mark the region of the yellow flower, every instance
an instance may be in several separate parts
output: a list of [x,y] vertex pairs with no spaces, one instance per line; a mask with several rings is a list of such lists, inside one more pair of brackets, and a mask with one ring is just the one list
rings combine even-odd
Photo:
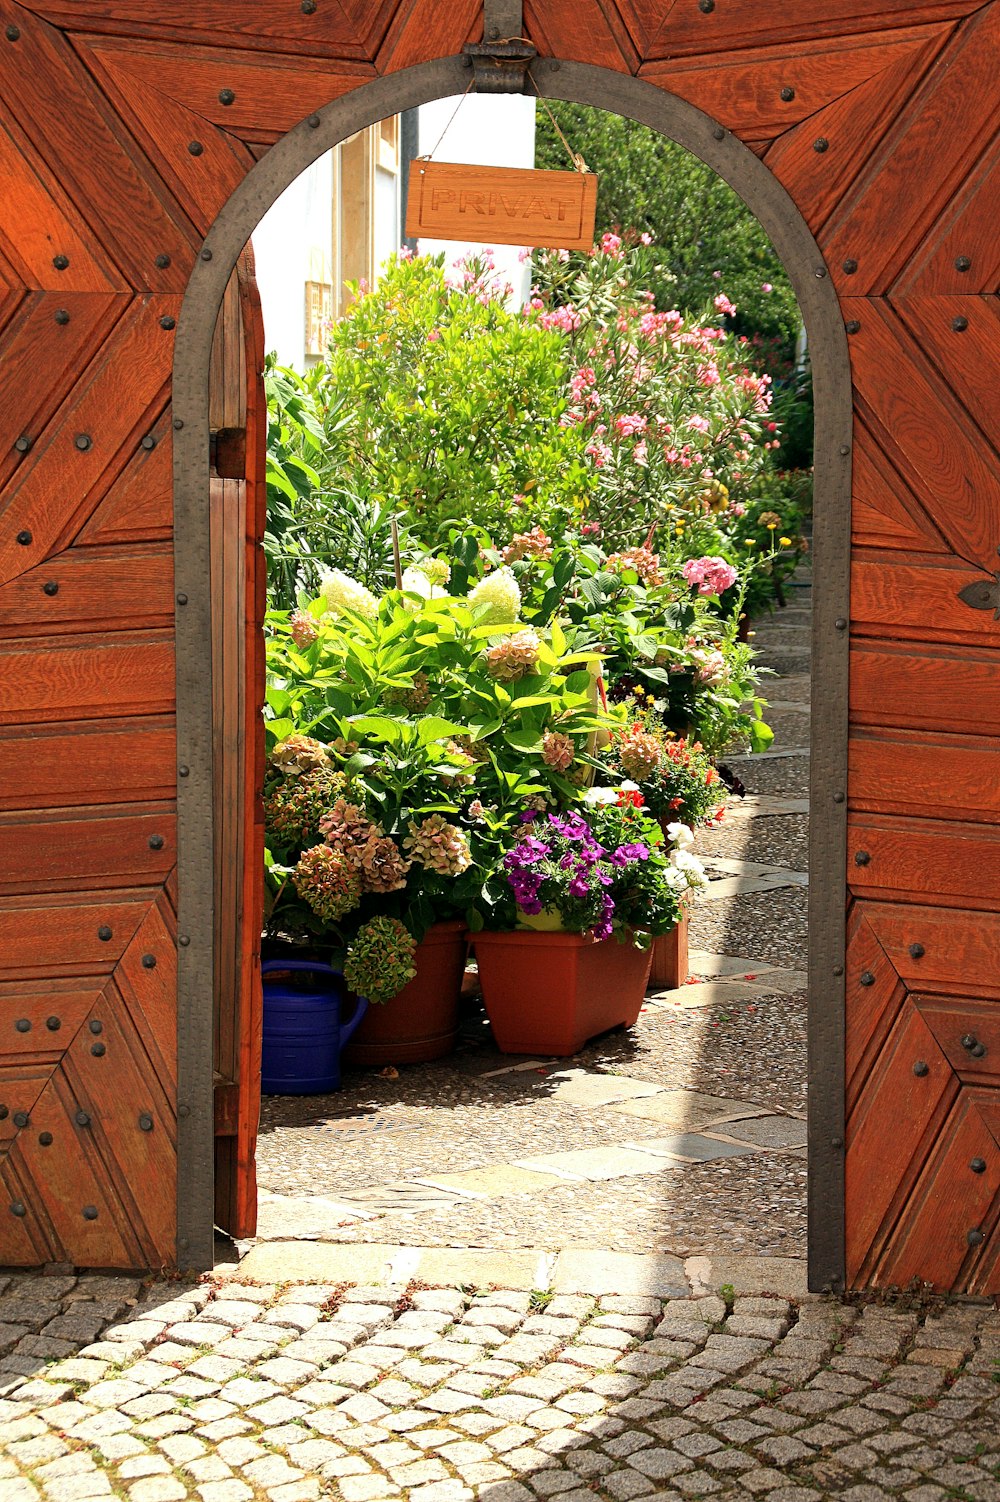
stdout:
[[767,530],[772,531],[776,530],[778,523],[776,522],[767,522]]
[[646,698],[647,703],[651,704],[655,704],[655,696],[651,693],[647,693]]
[[641,700],[644,696],[644,689],[640,686],[636,686],[633,691],[634,695]]
[[783,536],[779,538],[779,545],[782,547],[790,547],[792,544],[790,537]]
[[748,538],[745,545],[749,548],[755,547],[756,543],[756,539],[752,538]]

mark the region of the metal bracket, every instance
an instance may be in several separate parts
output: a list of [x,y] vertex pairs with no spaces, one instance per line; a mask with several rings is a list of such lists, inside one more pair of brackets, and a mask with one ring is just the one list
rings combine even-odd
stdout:
[[1000,621],[1000,571],[990,579],[977,580],[965,586],[957,592],[960,600],[971,608],[978,610],[994,610],[994,618]]
[[523,13],[521,0],[484,0],[484,41],[480,44],[466,44],[462,51],[474,70],[474,90],[478,93],[522,94],[526,92],[528,64],[537,56],[536,48],[522,37]]

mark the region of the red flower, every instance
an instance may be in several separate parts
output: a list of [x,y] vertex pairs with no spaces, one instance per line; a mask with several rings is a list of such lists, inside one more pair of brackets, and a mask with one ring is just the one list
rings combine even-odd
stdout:
[[639,808],[643,807],[643,799],[641,791],[637,789],[621,789],[618,793],[618,797],[617,802],[619,807],[628,806]]

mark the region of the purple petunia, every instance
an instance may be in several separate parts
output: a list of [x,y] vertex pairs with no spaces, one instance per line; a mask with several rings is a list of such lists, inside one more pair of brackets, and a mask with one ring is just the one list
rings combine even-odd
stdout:
[[610,856],[611,864],[621,867],[636,861],[644,861],[649,859],[649,848],[641,842],[622,844]]

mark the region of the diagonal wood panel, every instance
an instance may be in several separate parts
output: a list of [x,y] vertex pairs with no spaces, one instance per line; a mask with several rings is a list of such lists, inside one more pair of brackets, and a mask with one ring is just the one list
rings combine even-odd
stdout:
[[[1000,299],[996,296],[962,296],[952,295],[892,297],[891,304],[915,340],[919,341],[949,389],[955,392],[960,402],[996,454],[1000,454],[1000,414],[995,395],[1000,388]],[[1000,542],[1000,494],[992,497],[992,514],[996,541]]]
[[207,46],[90,35],[78,42],[78,49],[99,69],[113,70],[120,80],[127,75],[143,90],[153,73],[160,92],[194,115],[245,141],[276,139],[310,113],[377,76],[371,63],[271,55],[229,47],[224,50]]
[[[844,196],[823,232],[822,249],[835,266],[852,257],[859,267],[851,281],[857,293],[885,292],[965,181],[996,133],[996,80],[1000,66],[1000,9],[988,4],[960,26],[896,122],[870,168]],[[920,193],[913,192],[913,162],[923,162]]]
[[69,30],[96,30],[108,34],[211,44],[223,49],[236,40],[244,47],[270,52],[354,58],[370,56],[364,16],[366,0],[351,7],[362,15],[350,20],[339,0],[326,0],[314,11],[303,10],[300,4],[277,4],[261,0],[235,17],[231,0],[198,0],[197,6],[173,7],[175,14],[151,15],[148,0],[21,0],[21,9]]
[[668,58],[643,65],[640,76],[701,108],[746,140],[769,142],[830,106],[834,102],[894,65],[902,72],[911,70],[914,54],[941,35],[941,26],[932,25],[881,32],[869,30],[858,35],[761,48],[749,55],[743,50],[682,58]]
[[794,44],[805,38],[833,38],[867,31],[873,33],[912,26],[960,20],[980,8],[979,0],[891,0],[878,6],[873,0],[801,0],[795,7],[779,6],[760,7],[759,0],[731,0],[703,10],[700,5],[681,0],[662,8],[667,12],[647,51],[649,59],[724,52],[741,47],[751,49]]
[[539,0],[524,0],[524,30],[542,55],[591,63],[619,72],[635,73],[640,59],[629,34],[613,6],[604,4],[601,0],[578,0],[571,12]]
[[117,475],[139,448],[162,409],[163,396],[169,382],[173,355],[173,330],[180,307],[177,298],[147,295],[133,299],[82,378],[17,469],[0,502],[0,581],[10,580],[63,548],[93,511]]
[[995,290],[1000,284],[1000,240],[995,233],[996,205],[1000,196],[1000,139],[998,135],[975,164],[968,177],[927,233],[923,241],[913,252],[891,289],[894,294],[904,295],[940,293],[958,295]]
[[434,0],[401,0],[375,59],[377,71],[384,74],[458,52],[466,41],[481,41],[483,37],[483,12],[480,0],[452,0],[446,9]]
[[[857,403],[867,423],[957,556],[976,568],[993,569],[1000,526],[1000,458],[958,398],[956,392],[885,301],[852,299],[847,314],[861,325],[850,344]],[[887,369],[897,373],[893,383],[884,379]],[[963,337],[951,329],[952,341]]]

